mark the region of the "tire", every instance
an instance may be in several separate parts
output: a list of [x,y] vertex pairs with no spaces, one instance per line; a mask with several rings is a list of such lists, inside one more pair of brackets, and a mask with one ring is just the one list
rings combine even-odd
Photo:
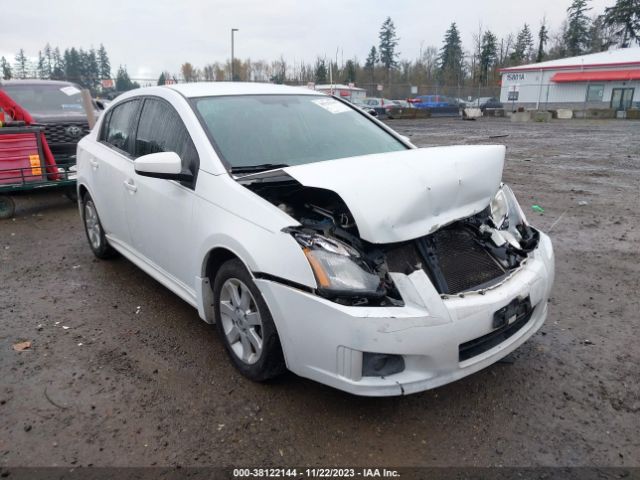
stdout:
[[246,377],[254,381],[261,382],[274,378],[286,371],[285,363],[280,342],[273,319],[261,294],[242,262],[236,258],[224,263],[217,272],[213,287],[216,325],[228,355],[236,368]]
[[64,195],[72,202],[77,202],[78,198],[77,191],[75,186],[69,186],[71,187],[66,187],[64,190]]
[[11,197],[7,195],[0,195],[0,219],[8,219],[13,217],[15,213],[15,203]]
[[94,203],[90,195],[87,192],[82,199],[82,219],[85,232],[90,247],[95,256],[100,259],[109,259],[115,257],[117,253],[109,244],[107,240]]

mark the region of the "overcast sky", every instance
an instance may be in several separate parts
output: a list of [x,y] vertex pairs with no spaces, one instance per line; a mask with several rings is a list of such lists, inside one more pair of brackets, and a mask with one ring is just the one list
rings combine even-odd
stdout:
[[[335,57],[338,48],[338,60],[356,57],[363,61],[372,45],[377,44],[379,27],[388,15],[393,19],[400,40],[398,48],[402,58],[414,59],[418,56],[421,46],[441,46],[443,36],[452,21],[457,22],[466,49],[472,46],[472,33],[477,31],[479,23],[500,36],[516,31],[527,21],[536,32],[544,15],[553,30],[565,19],[570,0],[452,0],[448,2],[428,0],[260,0],[102,0],[32,0],[24,1],[0,0],[3,21],[0,30],[0,53],[12,62],[16,51],[22,47],[32,58],[48,42],[63,49],[72,46],[87,48],[104,44],[110,56],[114,73],[120,63],[126,65],[132,77],[156,79],[163,70],[178,72],[181,64],[188,61],[198,67],[214,61],[223,61],[230,56],[230,28],[236,28],[236,57],[273,60],[282,55],[289,61],[314,60],[317,54]],[[615,0],[591,0],[592,14],[601,13],[605,7],[614,4]]]

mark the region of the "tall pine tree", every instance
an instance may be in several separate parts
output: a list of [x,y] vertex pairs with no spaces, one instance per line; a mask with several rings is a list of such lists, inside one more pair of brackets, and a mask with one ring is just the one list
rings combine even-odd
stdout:
[[397,36],[394,24],[390,17],[387,18],[382,25],[379,34],[379,56],[380,62],[384,67],[386,71],[387,83],[389,83],[391,70],[398,66],[397,58],[399,54],[396,50],[397,45],[399,40]]
[[111,68],[110,61],[105,48],[104,45],[101,44],[97,52],[97,57],[99,69],[99,75],[100,79],[111,79]]
[[15,62],[14,71],[16,78],[21,79],[25,79],[29,77],[30,72],[30,68],[29,61],[25,54],[24,49],[20,49],[15,57]]
[[2,79],[6,80],[10,80],[12,77],[12,71],[10,63],[8,62],[4,56],[3,55],[0,59],[0,75],[2,75]]
[[567,25],[567,29],[564,40],[568,54],[574,56],[582,54],[588,50],[590,39],[589,35],[590,29],[590,20],[586,13],[591,9],[588,5],[588,0],[574,0],[567,10],[568,14]]
[[528,62],[531,56],[531,53],[533,49],[533,37],[529,26],[525,23],[521,31],[518,33],[514,50],[511,55],[511,61],[513,65],[519,65]]
[[439,70],[440,76],[443,82],[450,85],[457,85],[461,84],[464,74],[464,62],[461,38],[456,24],[454,21],[445,34],[443,45],[440,51],[439,62]]
[[545,56],[545,46],[549,38],[549,34],[548,30],[546,26],[546,19],[543,19],[540,29],[538,33],[538,48],[536,58],[536,62],[542,62]]
[[604,18],[604,24],[614,28],[618,42],[621,47],[628,47],[635,43],[640,44],[640,0],[617,0],[615,5],[605,9]]
[[497,38],[491,31],[487,30],[482,37],[479,61],[480,71],[480,82],[487,86],[489,82],[489,71],[495,63],[497,59]]
[[375,46],[372,46],[368,55],[365,61],[364,69],[368,71],[370,75],[372,85],[374,82],[374,77],[375,67],[378,61],[378,54]]

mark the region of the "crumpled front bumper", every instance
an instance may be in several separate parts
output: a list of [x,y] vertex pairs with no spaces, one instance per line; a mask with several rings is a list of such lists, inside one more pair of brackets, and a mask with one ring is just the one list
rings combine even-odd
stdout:
[[[270,280],[260,279],[255,280],[270,309],[278,330],[288,368],[297,374],[357,395],[386,396],[414,393],[452,382],[488,366],[510,353],[532,336],[544,323],[547,313],[547,304],[554,277],[554,256],[550,238],[541,233],[540,244],[518,270],[500,284],[482,293],[473,293],[442,299],[424,273],[420,270],[409,275],[393,274],[393,279],[405,302],[404,307],[357,307],[340,305],[320,297]],[[533,311],[527,323],[509,338],[486,351],[463,361],[459,360],[459,345],[493,332],[493,314],[516,298],[529,296]],[[402,355],[406,366],[402,372],[384,377],[362,376],[363,352]]]

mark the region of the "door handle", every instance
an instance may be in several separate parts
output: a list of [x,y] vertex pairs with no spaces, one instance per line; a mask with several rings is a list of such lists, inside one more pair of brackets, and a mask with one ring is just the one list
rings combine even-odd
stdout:
[[126,188],[133,193],[134,193],[137,191],[137,187],[133,181],[134,180],[127,180],[123,182],[123,183],[125,187]]
[[97,169],[99,167],[99,163],[95,160],[93,158],[89,158],[89,162],[91,166],[95,169]]

